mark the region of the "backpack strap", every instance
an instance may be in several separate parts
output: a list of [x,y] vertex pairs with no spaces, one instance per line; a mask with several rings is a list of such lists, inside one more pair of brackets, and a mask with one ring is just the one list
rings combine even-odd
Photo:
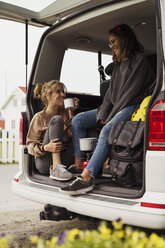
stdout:
[[117,142],[122,130],[123,130],[124,127],[126,123],[125,121],[122,121],[122,125],[121,125],[117,135],[115,139],[114,138],[112,142],[113,144],[113,148]]
[[[137,121],[137,124],[134,132],[130,141],[128,142],[127,147],[129,150],[134,140],[140,125],[141,121]],[[135,123],[135,122],[134,121],[134,123]]]

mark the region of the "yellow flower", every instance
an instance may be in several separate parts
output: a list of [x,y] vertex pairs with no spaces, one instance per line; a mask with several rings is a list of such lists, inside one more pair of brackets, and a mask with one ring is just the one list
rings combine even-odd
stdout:
[[117,232],[117,237],[121,239],[124,238],[125,234],[124,236],[124,231],[122,230],[118,231]]
[[150,240],[154,242],[154,243],[158,243],[157,242],[159,238],[159,236],[157,234],[153,233],[150,235]]
[[30,237],[30,240],[32,244],[34,244],[38,242],[39,237],[36,235],[34,235]]
[[9,242],[7,241],[9,241],[6,237],[4,238],[0,238],[0,248],[8,248],[9,246]]
[[125,232],[127,239],[131,238],[132,234],[132,228],[128,226],[127,226],[125,230]]
[[135,244],[136,243],[139,241],[140,235],[138,231],[134,231],[132,234],[132,240]]
[[158,234],[152,233],[150,236],[149,241],[150,239],[151,243],[153,243],[156,247],[160,248],[164,248],[165,246],[165,240],[157,235]]
[[68,236],[68,240],[70,241],[72,241],[76,238],[74,237],[80,233],[81,232],[77,229],[73,229],[69,231]]
[[58,237],[55,236],[51,239],[50,244],[51,246],[52,244],[52,246],[56,244],[58,240]]
[[120,219],[120,221],[113,221],[112,224],[114,228],[114,229],[119,230],[123,228],[123,223]]
[[103,223],[98,227],[100,228],[98,228],[100,232],[103,236],[105,239],[109,239],[110,238],[111,230],[112,229],[107,228],[106,223],[105,222],[101,222]]
[[46,240],[46,244],[49,248],[51,241],[50,240]]
[[144,248],[144,246],[145,248],[144,243],[139,242],[136,246],[136,248]]
[[50,248],[54,248],[56,243],[57,243],[58,239],[59,238],[55,236],[50,240],[46,240],[46,246]]

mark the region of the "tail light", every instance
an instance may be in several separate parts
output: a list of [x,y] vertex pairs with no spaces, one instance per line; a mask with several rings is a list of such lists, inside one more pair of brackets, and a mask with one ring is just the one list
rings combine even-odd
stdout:
[[23,135],[23,117],[21,112],[20,126],[20,145],[23,145],[24,144]]
[[148,142],[148,149],[151,150],[165,150],[165,100],[160,100],[153,106],[149,112],[149,125]]

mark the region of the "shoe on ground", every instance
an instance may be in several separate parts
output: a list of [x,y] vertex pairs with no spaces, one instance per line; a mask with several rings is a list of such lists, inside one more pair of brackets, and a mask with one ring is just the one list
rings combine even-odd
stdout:
[[78,169],[75,164],[72,164],[68,169],[69,172],[76,176],[80,176],[82,172],[82,169]]
[[94,186],[91,179],[89,182],[84,182],[82,178],[80,177],[79,177],[75,179],[72,183],[67,186],[63,187],[60,189],[58,190],[62,193],[69,195],[77,195],[85,193],[89,191],[93,190]]
[[59,165],[58,165],[53,169],[51,165],[50,170],[50,174],[49,178],[54,179],[60,181],[65,181],[69,180],[73,177],[72,173],[68,172],[65,167],[65,166],[61,164]]

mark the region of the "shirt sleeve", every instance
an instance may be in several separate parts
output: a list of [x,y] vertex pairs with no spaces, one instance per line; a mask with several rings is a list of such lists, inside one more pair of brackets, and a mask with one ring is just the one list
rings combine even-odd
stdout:
[[113,106],[112,102],[111,101],[111,95],[113,88],[113,81],[111,78],[110,83],[110,84],[104,98],[102,103],[100,107],[98,108],[97,115],[97,123],[100,120],[104,120],[104,122],[107,118]]
[[26,143],[28,150],[29,154],[33,155],[38,157],[44,154],[44,152],[40,150],[40,146],[42,145],[42,137],[44,132],[45,132],[42,118],[41,117],[39,114],[36,114],[33,118],[30,124],[29,130],[27,136]]

